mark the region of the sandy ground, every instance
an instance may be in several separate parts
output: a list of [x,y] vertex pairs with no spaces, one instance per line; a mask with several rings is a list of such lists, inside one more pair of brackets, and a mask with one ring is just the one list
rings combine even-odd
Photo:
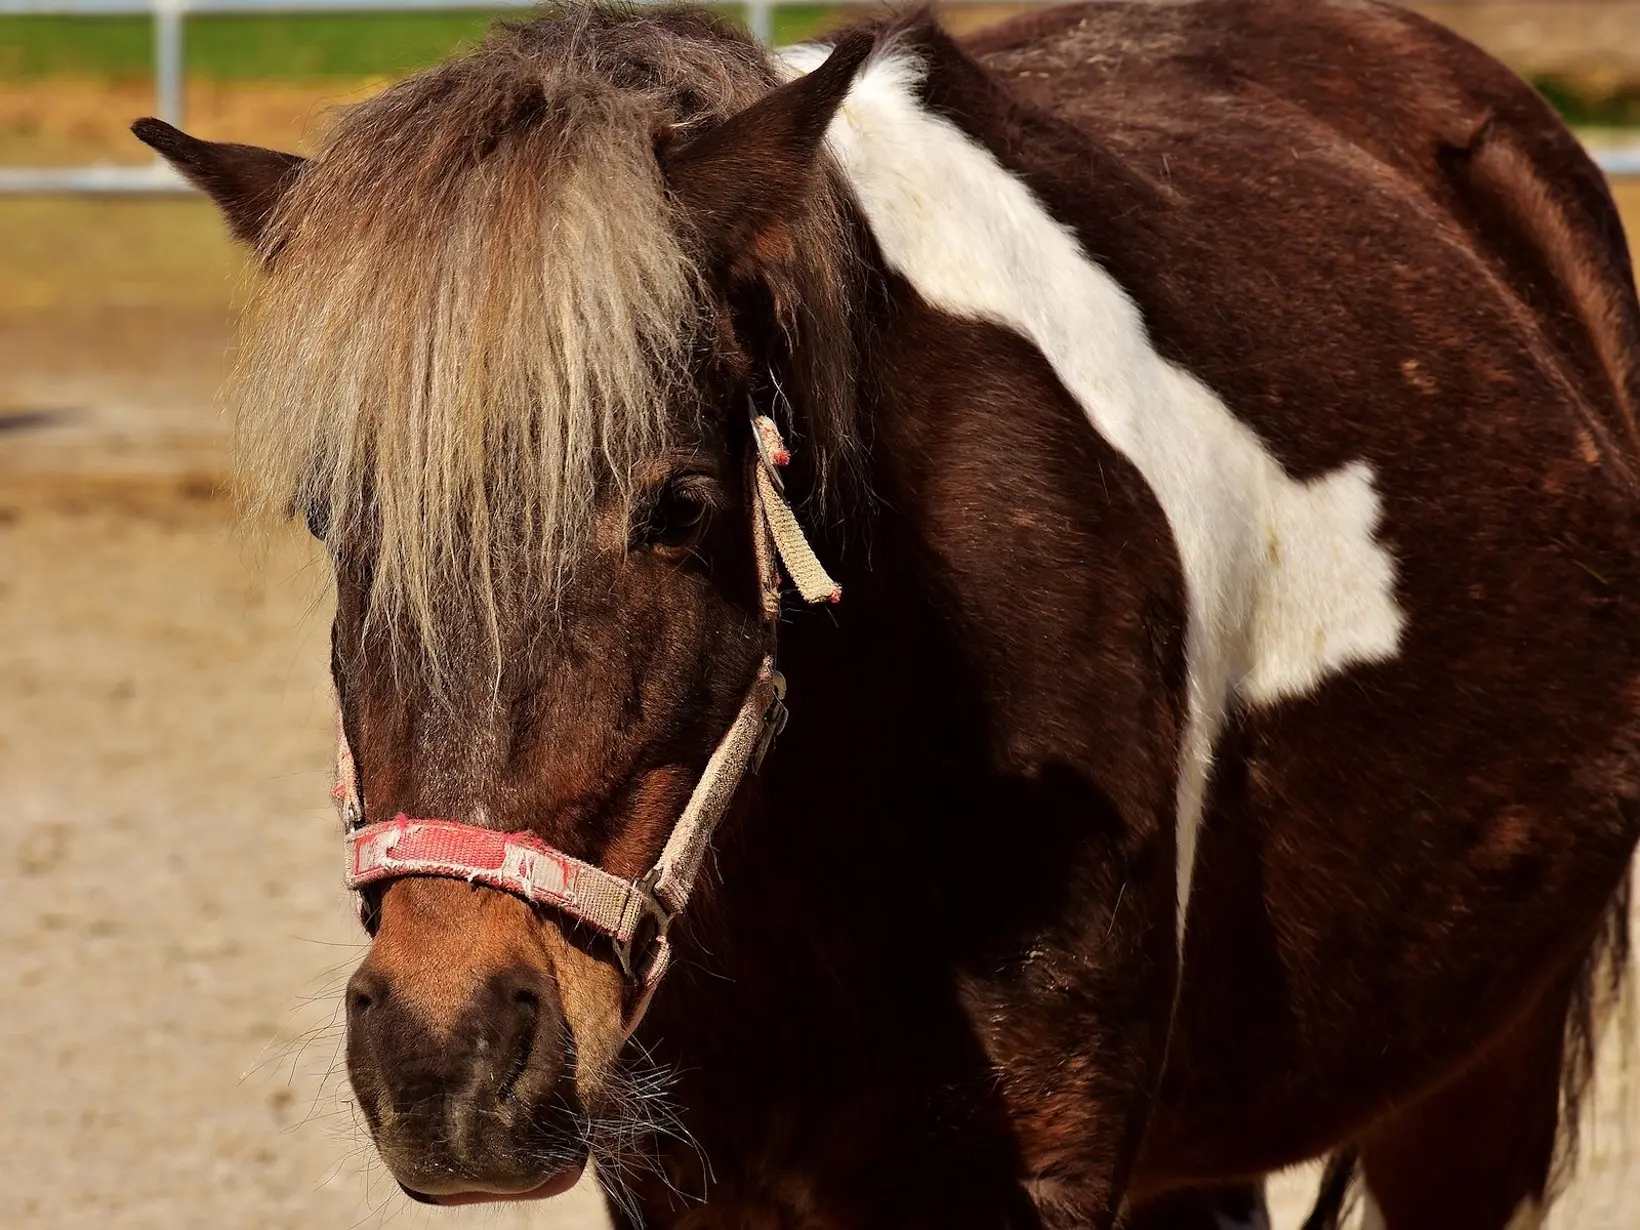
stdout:
[[[340,887],[335,822],[327,802],[326,579],[299,538],[254,546],[236,538],[208,480],[147,475],[31,478],[12,474],[0,488],[0,781],[7,804],[0,822],[0,981],[8,988],[0,1021],[0,1225],[339,1228],[380,1221],[497,1224],[496,1215],[434,1216],[406,1202],[380,1177],[356,1128],[339,1071],[335,1000],[361,938]],[[568,1203],[498,1224],[584,1225],[583,1208]]]
[[[596,1227],[586,1194],[536,1209],[447,1213],[410,1206],[380,1174],[355,1122],[337,1065],[336,992],[359,951],[359,936],[339,884],[339,844],[326,798],[330,750],[323,672],[328,582],[299,535],[256,546],[235,537],[219,486],[226,434],[212,404],[231,336],[226,322],[243,270],[206,206],[194,201],[51,201],[0,201],[0,427],[0,434],[0,828],[0,1226],[343,1228],[378,1224]],[[1613,1230],[1640,1225],[1640,1171],[1630,1175],[1623,1082],[1610,1069],[1586,1173],[1555,1225]],[[1279,1225],[1294,1227],[1308,1178],[1280,1181]],[[1640,186],[1624,195],[1640,215]]]

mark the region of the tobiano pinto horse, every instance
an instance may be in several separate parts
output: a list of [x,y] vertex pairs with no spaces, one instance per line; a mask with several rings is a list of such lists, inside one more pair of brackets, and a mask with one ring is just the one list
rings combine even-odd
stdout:
[[251,506],[305,517],[335,566],[334,654],[350,876],[373,944],[346,992],[350,1081],[383,1160],[408,1193],[434,1204],[553,1195],[595,1159],[618,1220],[658,1226],[1020,1227],[1229,1225],[1232,1196],[1256,1223],[1259,1176],[1323,1152],[1357,1158],[1369,1218],[1390,1230],[1522,1230],[1542,1220],[1589,1075],[1592,1031],[1623,960],[1627,868],[1640,824],[1640,316],[1620,223],[1599,173],[1543,101],[1487,56],[1419,17],[1370,0],[1112,0],[1040,12],[960,42],[916,12],[773,55],[699,8],[560,7],[494,30],[480,47],[345,111],[313,159],[197,140],[150,119],[135,130],[213,197],[264,266],[233,383]]

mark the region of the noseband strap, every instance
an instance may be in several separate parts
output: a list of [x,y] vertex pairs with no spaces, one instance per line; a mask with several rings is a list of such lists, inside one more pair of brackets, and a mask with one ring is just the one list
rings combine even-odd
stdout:
[[[623,971],[638,992],[627,1015],[627,1030],[635,1028],[671,958],[670,926],[688,903],[715,831],[748,771],[754,773],[786,722],[785,685],[770,650],[746,694],[739,712],[717,745],[652,868],[637,880],[628,880],[556,849],[527,831],[507,833],[447,819],[415,819],[401,813],[392,820],[365,825],[357,772],[338,709],[338,784],[333,792],[346,826],[346,886],[355,891],[405,876],[435,876],[482,884],[566,914],[609,938]],[[750,485],[763,615],[772,647],[780,610],[779,562],[807,602],[838,602],[842,592],[816,559],[785,497],[778,470],[790,460],[772,419],[754,414]]]

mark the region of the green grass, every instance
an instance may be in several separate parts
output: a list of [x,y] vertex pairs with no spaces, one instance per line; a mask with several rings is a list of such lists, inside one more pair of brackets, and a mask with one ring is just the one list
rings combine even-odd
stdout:
[[[185,61],[189,75],[222,80],[301,80],[393,76],[424,67],[477,40],[495,14],[471,11],[431,11],[402,13],[334,13],[291,15],[201,15],[188,19],[185,29]],[[152,64],[152,26],[146,18],[117,16],[75,17],[29,15],[0,17],[0,80],[59,76],[119,79],[147,76]],[[833,9],[818,5],[777,9],[774,19],[777,44],[802,40],[833,21]],[[727,13],[744,11],[725,5]]]

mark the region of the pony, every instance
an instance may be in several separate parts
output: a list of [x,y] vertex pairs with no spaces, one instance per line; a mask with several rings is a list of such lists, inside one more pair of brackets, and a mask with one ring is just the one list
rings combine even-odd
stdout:
[[1169,1227],[1227,1225],[1233,1197],[1254,1225],[1259,1176],[1330,1151],[1358,1172],[1371,1223],[1394,1230],[1521,1230],[1539,1225],[1566,1167],[1598,1022],[1625,964],[1627,869],[1640,825],[1640,309],[1619,220],[1601,176],[1548,106],[1505,68],[1433,23],[1376,0],[1101,0],[1038,12],[959,42],[920,9],[774,54],[705,9],[571,4],[498,25],[479,46],[341,113],[313,158],[201,140],[149,119],[134,130],[212,197],[261,265],[232,382],[244,500],[252,514],[304,517],[333,564],[341,811],[369,949],[346,991],[348,1074],[378,1151],[406,1193],[432,1203],[553,1196],[593,1161],[621,1226]]

